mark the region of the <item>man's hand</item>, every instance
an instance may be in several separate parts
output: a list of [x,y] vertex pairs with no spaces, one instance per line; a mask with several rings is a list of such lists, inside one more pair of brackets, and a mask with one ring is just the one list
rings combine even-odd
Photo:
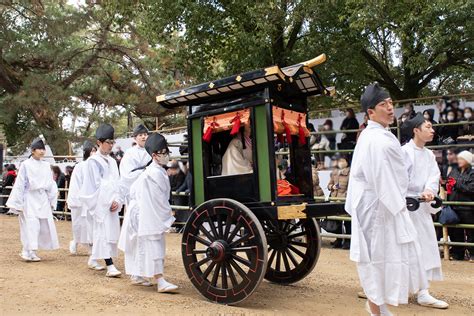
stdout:
[[110,208],[111,213],[112,212],[114,212],[118,210],[119,204],[115,201],[114,200]]
[[435,196],[434,193],[429,190],[425,190],[421,195],[421,196],[426,202],[430,202],[434,200]]

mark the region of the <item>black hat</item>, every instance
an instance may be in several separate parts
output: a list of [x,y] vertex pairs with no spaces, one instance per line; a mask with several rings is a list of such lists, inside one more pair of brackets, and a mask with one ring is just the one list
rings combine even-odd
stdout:
[[114,138],[114,129],[110,124],[104,123],[97,128],[95,135],[97,140],[106,140],[108,139],[113,140]]
[[133,137],[135,137],[140,134],[144,133],[148,134],[149,130],[142,124],[140,124],[136,126],[133,131]]
[[92,150],[92,149],[94,146],[94,144],[89,140],[85,140],[83,144],[83,151]]
[[38,137],[33,140],[31,144],[31,150],[41,149],[46,150],[45,145],[42,139]]
[[362,96],[361,97],[361,103],[362,109],[365,113],[369,109],[373,109],[378,104],[388,98],[390,98],[389,94],[384,88],[380,87],[378,83],[374,83],[368,86],[367,86]]
[[416,128],[420,127],[426,120],[423,115],[419,112],[413,117],[414,118],[408,120],[403,123],[401,127],[401,131],[402,135],[412,138],[414,133],[413,131],[415,127]]
[[155,153],[164,149],[168,149],[168,147],[166,139],[161,134],[155,133],[151,133],[153,134],[150,134],[145,143],[145,148],[148,153],[151,157],[152,153]]

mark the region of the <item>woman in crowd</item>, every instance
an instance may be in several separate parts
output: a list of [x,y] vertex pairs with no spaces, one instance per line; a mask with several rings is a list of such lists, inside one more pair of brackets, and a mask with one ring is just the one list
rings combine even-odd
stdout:
[[[449,175],[447,187],[448,197],[448,201],[461,201],[470,202],[474,201],[474,172],[472,168],[473,158],[473,154],[466,150],[461,152],[457,156],[458,167],[453,169]],[[461,228],[449,228],[449,234],[451,241],[458,242],[463,242],[474,243],[474,234],[473,230],[465,230]],[[452,206],[453,209],[459,217],[461,224],[474,224],[474,207],[470,206]],[[466,247],[469,251],[470,255],[470,261],[474,262],[474,247],[452,246],[451,257],[454,260],[464,260]],[[467,240],[463,237],[466,233]]]
[[[330,197],[340,198],[344,198],[346,197],[349,179],[350,169],[347,157],[341,156],[337,158],[337,163],[336,168],[332,171],[328,185],[328,188],[330,192]],[[350,241],[348,240],[337,239],[333,244],[333,248],[337,248],[350,249]],[[351,221],[345,221],[344,224],[346,234],[350,234],[351,230]],[[338,227],[336,233],[341,234],[343,233],[342,226],[342,222],[337,222]]]

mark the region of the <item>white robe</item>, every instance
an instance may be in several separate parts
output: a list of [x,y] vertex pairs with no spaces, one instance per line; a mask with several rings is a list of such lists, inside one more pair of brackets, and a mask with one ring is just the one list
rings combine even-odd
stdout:
[[227,148],[222,160],[222,175],[231,175],[249,173],[253,173],[252,160],[252,149],[248,145],[245,150],[243,147],[241,137],[237,136],[232,139]]
[[388,304],[392,305],[407,304],[409,294],[427,288],[427,282],[422,263],[421,250],[416,240],[416,232],[407,210],[405,198],[407,193],[408,181],[408,176],[401,147],[394,135],[376,122],[369,121],[367,128],[362,132],[355,149],[352,164],[345,210],[352,216],[352,235],[350,253],[351,260],[357,262],[358,272],[361,284],[367,297],[377,305]]
[[[409,143],[405,144],[402,148],[404,152],[409,175],[408,196],[419,196],[427,189],[437,195],[439,188],[440,171],[434,155],[431,150],[424,148],[418,148],[412,139]],[[420,207],[417,211],[409,213],[415,227],[417,231],[418,239],[422,252],[423,258],[423,262],[427,275],[428,280],[442,280],[442,269],[439,248],[437,241],[436,233],[431,215],[437,213],[440,209],[436,209],[431,207],[430,203],[421,203]]]
[[134,205],[130,204],[130,186],[136,181],[138,177],[144,170],[131,171],[135,169],[144,166],[152,159],[145,149],[145,148],[137,146],[132,147],[125,152],[120,164],[120,192],[126,204],[125,212],[119,239],[118,248],[124,252],[125,270],[127,274],[134,275],[138,275],[133,273],[135,265],[135,256],[137,249],[137,240],[133,228],[130,227],[132,219],[131,216],[133,212]]
[[[117,247],[120,231],[119,211],[123,202],[119,192],[119,182],[120,178],[116,161],[112,157],[103,155],[98,152],[88,159],[84,172],[83,183],[79,197],[80,201],[84,204],[92,218],[92,259],[107,259],[118,255]],[[115,200],[119,205],[118,209],[112,213],[109,208]]]
[[69,186],[67,201],[68,208],[71,210],[71,216],[73,239],[76,243],[87,244],[92,244],[92,225],[90,215],[88,219],[88,213],[86,205],[79,198],[84,176],[84,171],[87,167],[87,161],[81,161],[74,167]]
[[55,210],[57,205],[58,189],[53,177],[50,164],[44,161],[37,160],[32,157],[22,163],[9,198],[6,205],[10,208],[20,211],[19,219],[20,223],[20,233],[23,249],[27,251],[42,249],[59,249],[59,244],[55,224],[53,218],[52,210]]
[[169,201],[171,189],[168,176],[164,168],[153,162],[138,178],[132,185],[130,193],[130,224],[128,227],[128,232],[136,241],[136,249],[134,256],[133,264],[129,265],[129,270],[126,269],[126,274],[137,275],[144,277],[152,277],[157,274],[162,274],[165,254],[165,234],[171,227],[175,219],[173,215]]

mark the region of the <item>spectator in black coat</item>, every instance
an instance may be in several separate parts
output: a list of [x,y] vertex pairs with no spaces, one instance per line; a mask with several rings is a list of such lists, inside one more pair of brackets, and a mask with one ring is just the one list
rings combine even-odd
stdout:
[[466,107],[464,110],[464,116],[462,120],[460,121],[465,122],[471,122],[471,124],[466,124],[461,126],[459,131],[459,135],[462,136],[470,135],[474,136],[474,117],[472,116],[472,112],[473,112],[471,107]]
[[[353,109],[348,109],[346,112],[346,116],[343,121],[340,127],[340,130],[358,130],[359,126],[359,123],[356,118]],[[355,148],[355,144],[357,139],[357,132],[347,132],[342,135],[341,143],[338,145],[339,149],[351,149]]]
[[[458,168],[454,168],[449,175],[449,178],[453,178],[455,181],[451,194],[448,187],[448,201],[459,201],[470,202],[474,201],[474,171],[472,168],[473,158],[473,154],[466,150],[459,153],[457,157],[458,163]],[[463,242],[474,243],[474,230],[465,230],[461,228],[449,228],[449,235],[452,242]],[[474,207],[470,206],[451,206],[458,216],[461,224],[474,224]],[[465,252],[466,247],[459,246],[452,246],[452,259],[457,260],[464,260]],[[470,254],[470,262],[474,261],[474,247],[467,247]],[[466,234],[467,240],[464,237]]]
[[[439,130],[440,138],[441,142],[444,144],[451,144],[456,143],[457,138],[459,135],[459,126],[455,125],[453,126],[441,126]],[[458,122],[457,117],[457,113],[455,110],[451,110],[449,111],[448,111],[446,116],[446,120],[443,121],[443,123],[454,123]]]
[[53,172],[53,178],[57,185],[59,192],[59,199],[57,203],[57,207],[56,211],[61,212],[65,211],[64,210],[65,202],[65,194],[66,192],[64,190],[66,186],[66,178],[58,166],[52,166],[51,168]]

